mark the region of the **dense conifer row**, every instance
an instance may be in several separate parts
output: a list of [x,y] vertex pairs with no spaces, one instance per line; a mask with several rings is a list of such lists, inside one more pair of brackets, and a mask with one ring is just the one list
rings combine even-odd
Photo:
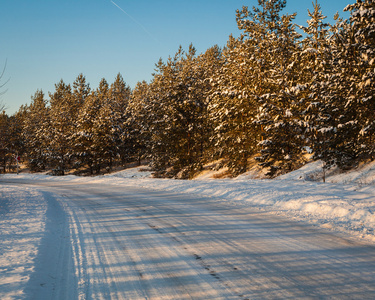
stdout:
[[241,35],[237,38],[230,37],[224,49],[214,46],[198,56],[192,44],[186,52],[181,48],[165,62],[158,61],[151,82],[139,82],[132,91],[119,74],[110,86],[104,78],[97,89],[92,90],[82,73],[71,86],[60,81],[46,100],[42,91],[36,91],[29,106],[21,107],[18,113],[10,117],[3,113],[0,118],[2,166],[16,153],[21,154],[32,170],[54,169],[56,173],[62,174],[68,169],[85,170],[92,174],[119,164],[147,159],[160,176],[176,176],[188,178],[201,169],[205,163],[221,158],[234,175],[248,170],[250,160],[254,159],[272,176],[293,170],[305,162],[305,153],[313,153],[315,159],[322,159],[328,167],[335,165],[347,169],[361,161],[374,160],[375,156],[375,51],[375,0],[358,0],[344,9],[352,13],[347,21],[336,15],[334,25],[325,23],[325,17],[318,3],[313,3],[306,26],[297,26],[294,22],[295,15],[282,14],[286,0],[258,0],[258,7],[244,7],[235,14]]

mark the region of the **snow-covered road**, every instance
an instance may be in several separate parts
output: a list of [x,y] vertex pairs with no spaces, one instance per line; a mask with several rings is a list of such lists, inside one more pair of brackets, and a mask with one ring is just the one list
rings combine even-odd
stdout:
[[[31,257],[34,265],[26,283],[18,286],[7,282],[16,277],[8,276],[11,268],[1,270],[2,276],[9,279],[0,283],[0,294],[3,299],[296,299],[375,299],[375,247],[337,236],[315,227],[295,222],[239,203],[235,204],[212,197],[201,197],[147,189],[135,186],[113,185],[104,182],[99,185],[86,180],[81,182],[64,181],[6,180],[2,181],[0,187],[10,192],[17,188],[17,194],[30,193],[25,199],[35,199],[35,210],[44,210],[43,233],[36,229],[34,245],[37,249]],[[17,294],[15,290],[21,286],[24,292]],[[18,238],[8,236],[14,243]]]

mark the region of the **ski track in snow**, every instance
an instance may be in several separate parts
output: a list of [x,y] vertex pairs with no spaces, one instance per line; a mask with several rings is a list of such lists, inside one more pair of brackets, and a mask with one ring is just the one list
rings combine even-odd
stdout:
[[66,299],[73,299],[75,291],[69,286],[74,283],[67,280],[72,277],[67,274],[72,271],[71,250],[69,232],[69,226],[64,213],[57,200],[52,194],[31,187],[7,186],[0,185],[0,242],[0,275],[0,299],[58,299],[62,296]]
[[[297,180],[300,174],[275,180],[203,180],[185,181],[147,178],[148,173],[132,169],[112,175],[95,178],[59,177],[25,174],[0,176],[0,299],[244,299],[305,298],[356,299],[375,298],[375,251],[373,246],[375,223],[374,211],[375,189],[370,186],[327,184]],[[323,227],[323,231],[301,222],[289,224],[285,217]]]

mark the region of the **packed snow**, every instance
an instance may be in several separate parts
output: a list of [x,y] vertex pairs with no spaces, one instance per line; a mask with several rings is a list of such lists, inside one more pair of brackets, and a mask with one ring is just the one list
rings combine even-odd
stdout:
[[[245,174],[235,179],[212,179],[206,174],[191,181],[152,178],[151,173],[145,167],[133,168],[107,175],[96,177],[77,177],[73,176],[57,177],[40,174],[7,174],[0,177],[0,299],[24,299],[32,280],[32,275],[37,267],[39,253],[47,239],[51,243],[58,243],[59,238],[69,234],[61,231],[60,224],[67,221],[57,212],[62,209],[58,200],[35,187],[28,185],[22,187],[6,183],[7,180],[24,180],[69,182],[78,184],[91,183],[99,184],[104,183],[116,186],[134,186],[157,190],[164,190],[180,193],[216,198],[236,204],[250,206],[257,209],[288,217],[301,222],[306,222],[349,237],[359,238],[370,243],[375,243],[375,162],[363,166],[351,172],[343,173],[333,170],[327,173],[326,183],[321,182],[322,162],[314,162],[298,170],[271,180],[252,179],[254,174]],[[55,229],[45,235],[46,223],[52,220],[60,220],[54,223]],[[46,275],[45,285],[49,283]]]
[[220,198],[234,203],[239,202],[260,209],[314,224],[328,229],[375,242],[375,162],[363,166],[350,172],[340,172],[334,169],[327,173],[326,183],[322,183],[322,162],[318,161],[306,165],[300,169],[272,180],[262,179],[264,180],[254,179],[254,174],[245,174],[233,179],[212,179],[213,173],[207,173],[190,181],[166,179],[151,179],[151,172],[139,172],[139,168],[130,169],[100,178],[98,182],[109,179],[114,184],[131,183],[148,188],[159,189],[182,193],[186,193]]
[[[38,253],[38,249],[42,238],[45,225],[46,203],[43,199],[42,195],[36,190],[25,188],[21,190],[15,187],[9,186],[0,186],[0,229],[1,227],[0,238],[0,299],[19,299],[34,269],[34,260]],[[18,289],[14,289],[13,286],[18,286]]]

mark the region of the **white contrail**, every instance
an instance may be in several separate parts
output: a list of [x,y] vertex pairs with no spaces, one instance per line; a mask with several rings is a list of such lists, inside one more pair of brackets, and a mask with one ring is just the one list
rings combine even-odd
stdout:
[[130,18],[130,19],[143,29],[144,32],[146,33],[152,38],[156,41],[158,40],[143,26],[143,25],[134,18],[122,8],[116,3],[115,2],[111,0],[111,3],[114,5]]

